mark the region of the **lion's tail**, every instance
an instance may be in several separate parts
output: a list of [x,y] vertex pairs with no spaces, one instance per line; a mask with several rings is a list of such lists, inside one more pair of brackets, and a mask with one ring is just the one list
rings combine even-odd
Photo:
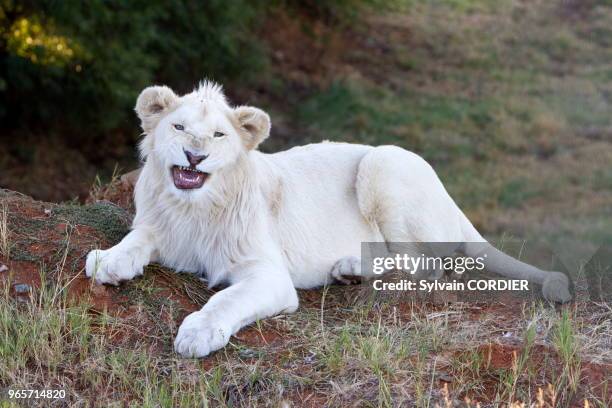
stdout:
[[546,299],[551,301],[563,303],[572,299],[569,290],[569,281],[567,276],[559,272],[554,272],[544,271],[512,257],[499,250],[485,240],[466,217],[464,216],[465,221],[464,226],[464,232],[466,236],[466,242],[462,244],[460,251],[466,255],[473,258],[482,257],[484,265],[487,270],[512,279],[523,279],[541,285],[543,294]]

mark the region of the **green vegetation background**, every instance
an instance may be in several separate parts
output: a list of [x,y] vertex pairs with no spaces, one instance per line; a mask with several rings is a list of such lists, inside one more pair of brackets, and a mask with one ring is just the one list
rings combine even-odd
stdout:
[[612,133],[612,9],[610,1],[579,0],[522,2],[517,0],[396,0],[389,2],[379,0],[169,1],[0,1],[0,185],[48,200],[84,199],[97,176],[108,180],[116,168],[126,171],[136,166],[135,144],[140,134],[132,108],[139,91],[151,84],[167,84],[179,92],[189,92],[202,77],[222,82],[234,103],[255,104],[271,112],[274,131],[262,149],[272,151],[323,139],[376,144],[393,143],[417,152],[433,164],[452,195],[480,228],[491,233],[571,235],[597,242],[610,240]]
[[243,0],[179,1],[109,1],[103,0],[83,1],[17,1],[5,0],[0,5],[0,37],[1,57],[0,86],[1,94],[0,115],[4,127],[29,132],[69,132],[73,139],[90,140],[133,123],[131,109],[139,92],[151,83],[166,83],[183,92],[190,90],[201,78],[208,77],[235,86],[251,83],[266,70],[269,63],[267,46],[256,38],[266,14],[275,10],[288,10],[296,16],[304,14],[335,22],[352,18],[357,8],[373,1],[355,0],[332,2],[301,0],[247,1]]

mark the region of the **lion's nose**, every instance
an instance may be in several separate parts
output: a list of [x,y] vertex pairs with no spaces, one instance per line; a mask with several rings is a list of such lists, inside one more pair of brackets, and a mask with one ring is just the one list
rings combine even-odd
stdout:
[[195,166],[200,163],[209,156],[205,155],[196,155],[186,150],[184,150],[185,156],[186,154],[187,159],[191,166]]

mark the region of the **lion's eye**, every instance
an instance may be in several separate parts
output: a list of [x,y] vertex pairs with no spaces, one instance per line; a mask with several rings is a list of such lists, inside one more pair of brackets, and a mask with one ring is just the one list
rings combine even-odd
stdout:
[[184,126],[180,124],[174,124],[173,127],[177,130],[182,131],[184,130]]
[[214,137],[221,137],[225,136],[225,134],[221,132],[217,131],[214,133]]

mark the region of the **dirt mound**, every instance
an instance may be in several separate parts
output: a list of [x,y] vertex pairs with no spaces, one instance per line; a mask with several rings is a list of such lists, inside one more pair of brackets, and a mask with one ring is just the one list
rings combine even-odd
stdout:
[[[179,406],[186,393],[202,400],[202,393],[220,405],[255,406],[274,395],[277,401],[302,406],[360,406],[375,399],[388,398],[399,406],[413,406],[416,397],[461,405],[466,399],[494,405],[501,401],[532,401],[543,391],[545,400],[583,406],[584,400],[610,401],[609,305],[582,302],[558,308],[516,303],[483,304],[455,302],[447,304],[420,301],[408,296],[364,301],[359,285],[299,291],[301,308],[298,313],[266,319],[240,330],[225,348],[200,361],[179,360],[171,347],[180,322],[187,314],[200,308],[213,293],[196,275],[176,273],[158,265],[148,265],[143,276],[115,287],[94,285],[84,274],[85,255],[93,248],[109,248],[127,234],[132,216],[132,183],[123,178],[97,191],[86,205],[43,203],[18,193],[0,189],[0,288],[5,290],[0,309],[0,332],[19,333],[8,337],[7,349],[13,365],[0,374],[11,377],[0,381],[0,386],[14,385],[23,380],[40,388],[49,383],[44,374],[57,366],[52,382],[67,390],[73,404],[82,396],[105,407],[112,401],[131,399],[138,402],[150,387],[160,385],[158,399],[166,398],[166,390],[172,390],[173,406]],[[42,335],[39,342],[28,340],[33,322]],[[536,327],[531,337],[530,322]],[[67,300],[54,303],[56,297]]]
[[110,181],[109,183],[95,187],[91,190],[88,199],[85,201],[89,204],[93,204],[102,201],[108,201],[122,208],[132,215],[135,213],[135,209],[133,199],[134,187],[137,181],[141,171],[141,169],[136,169]]
[[[0,278],[0,284],[16,297],[24,300],[29,296],[35,296],[41,287],[51,282],[65,282],[68,296],[76,299],[89,301],[93,311],[106,311],[126,314],[133,312],[135,304],[142,300],[142,296],[130,296],[135,285],[143,286],[143,282],[115,287],[93,285],[84,273],[85,258],[89,251],[96,248],[107,248],[117,243],[128,232],[132,217],[132,184],[123,179],[106,186],[97,193],[107,200],[91,202],[85,205],[71,204],[58,204],[36,201],[27,196],[6,190],[0,190],[0,206],[3,216],[0,221],[5,225],[6,234],[3,238],[5,244],[0,255],[0,264],[4,265]],[[210,293],[198,278],[184,274],[178,274],[153,264],[146,269],[144,282],[155,286],[157,296],[175,300],[186,312],[195,310],[205,302]]]

